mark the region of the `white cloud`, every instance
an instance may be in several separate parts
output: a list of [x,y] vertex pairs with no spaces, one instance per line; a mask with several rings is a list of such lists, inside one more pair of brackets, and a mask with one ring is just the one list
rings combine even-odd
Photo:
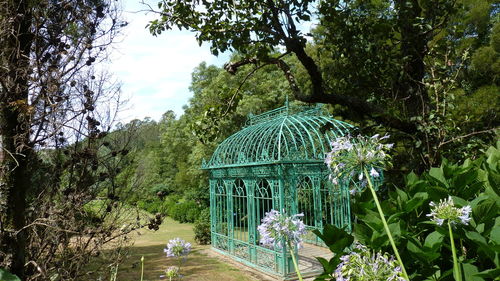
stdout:
[[124,15],[129,24],[125,29],[123,39],[115,46],[115,50],[111,58],[110,70],[114,73],[115,77],[122,82],[122,89],[124,97],[129,97],[129,103],[120,114],[121,121],[125,123],[135,118],[142,119],[149,116],[157,121],[166,110],[173,110],[178,116],[182,114],[182,106],[186,104],[191,95],[188,89],[193,69],[203,61],[221,66],[229,56],[225,55],[218,58],[210,54],[207,43],[200,47],[195,39],[194,33],[183,31],[173,30],[167,31],[157,37],[152,36],[145,27],[150,19],[154,18],[154,14],[134,13],[130,11],[137,11],[143,8],[133,0],[129,0],[125,3],[125,11]]

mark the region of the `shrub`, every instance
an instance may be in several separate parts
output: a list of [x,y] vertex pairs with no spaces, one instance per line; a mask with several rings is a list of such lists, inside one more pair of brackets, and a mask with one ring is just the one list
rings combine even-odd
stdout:
[[159,213],[164,213],[162,212],[163,206],[163,201],[162,201],[158,199],[147,199],[145,200],[141,200],[137,201],[137,207],[146,211],[152,214]]
[[167,214],[173,219],[182,223],[193,223],[200,213],[200,209],[196,203],[196,202],[189,200],[188,201],[180,202],[170,207],[169,206],[168,212]]
[[174,194],[167,196],[164,200],[164,204],[163,202],[164,208],[164,215],[169,215],[174,207],[176,206],[181,198],[181,196]]
[[160,198],[169,194],[173,191],[171,189],[167,184],[163,183],[158,183],[151,188],[151,195],[154,196],[159,196]]
[[194,226],[195,240],[198,243],[204,245],[210,244],[211,240],[211,233],[210,216],[210,212],[209,208],[206,208],[201,211],[200,215],[196,221]]

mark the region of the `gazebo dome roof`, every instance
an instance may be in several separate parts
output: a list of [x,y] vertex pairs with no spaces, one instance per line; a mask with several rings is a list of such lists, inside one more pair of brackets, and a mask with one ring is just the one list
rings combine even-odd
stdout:
[[327,152],[331,149],[331,141],[337,137],[348,134],[353,127],[349,124],[335,119],[326,114],[319,106],[313,107],[293,107],[285,106],[254,116],[250,115],[244,128],[223,141],[216,149],[208,163],[203,163],[203,169],[209,169],[227,167],[281,163],[298,163],[323,161]]

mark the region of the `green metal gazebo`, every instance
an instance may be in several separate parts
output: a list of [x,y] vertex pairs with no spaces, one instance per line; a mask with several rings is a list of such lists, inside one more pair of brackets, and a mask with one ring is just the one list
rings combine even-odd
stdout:
[[329,172],[324,162],[325,155],[331,148],[330,143],[334,138],[348,134],[353,126],[330,117],[320,106],[310,107],[292,107],[287,105],[256,116],[250,116],[245,127],[222,142],[217,148],[209,161],[203,163],[202,168],[209,171],[211,226],[211,241],[213,249],[260,270],[285,278],[294,272],[289,251],[285,248],[270,248],[259,245],[259,235],[257,228],[265,214],[272,209],[284,211],[291,215],[301,213],[309,231],[305,241],[312,244],[321,245],[321,241],[311,231],[315,229],[322,230],[325,224],[350,227],[350,208],[348,187],[335,187],[328,179]]

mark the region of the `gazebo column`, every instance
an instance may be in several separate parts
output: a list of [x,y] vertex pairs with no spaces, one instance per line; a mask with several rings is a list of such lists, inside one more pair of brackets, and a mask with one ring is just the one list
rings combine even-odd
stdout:
[[[320,190],[321,186],[321,177],[319,176],[315,176],[311,178],[312,180],[313,193],[314,207],[313,211],[314,215],[314,218],[315,228],[321,231],[323,230],[323,221],[322,223],[323,210],[321,194]],[[319,244],[320,240],[315,234],[315,244]]]
[[233,188],[234,180],[230,179],[224,179],[223,181],[225,188],[227,192],[227,227],[228,243],[229,253],[234,253],[234,220],[233,216],[234,212],[233,192]]
[[[279,211],[281,212],[286,209],[287,203],[292,207],[296,205],[296,202],[287,202],[285,196],[286,192],[290,192],[293,190],[286,190],[284,165],[279,165],[278,168],[279,195]],[[293,264],[291,255],[289,255],[289,251],[288,246],[283,243],[282,242],[283,246],[281,252],[283,258],[281,260],[281,266],[284,275],[288,275],[290,272],[294,272]],[[296,257],[298,257],[297,253],[295,252]],[[292,186],[288,185],[288,189]],[[294,200],[296,199],[291,199]],[[287,214],[290,215],[292,214]]]
[[243,179],[244,183],[247,189],[247,205],[248,227],[248,233],[249,253],[250,261],[256,264],[256,250],[255,246],[257,241],[256,240],[257,235],[256,234],[258,222],[256,222],[255,209],[255,191],[256,179]]
[[[216,202],[215,196],[216,184],[217,180],[212,177],[211,177],[209,181],[210,199],[210,218],[211,236],[211,240],[212,242],[217,241],[218,244],[218,240],[215,239],[216,227],[220,222],[217,221]],[[213,245],[217,248],[218,245]]]

